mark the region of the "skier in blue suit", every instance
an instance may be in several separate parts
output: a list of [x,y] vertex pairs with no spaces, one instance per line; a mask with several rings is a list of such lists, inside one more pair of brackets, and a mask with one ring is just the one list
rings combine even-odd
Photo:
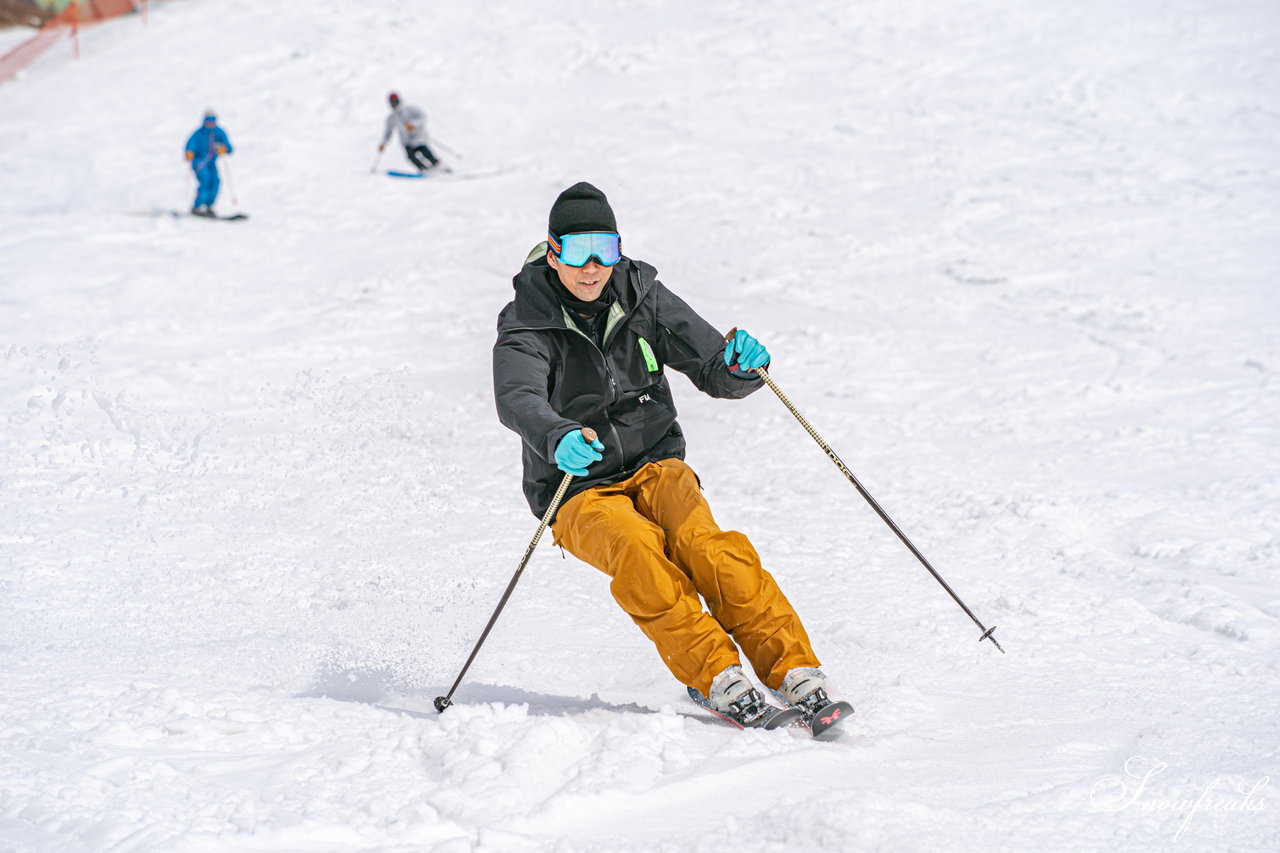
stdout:
[[190,162],[199,184],[191,214],[211,217],[215,216],[212,208],[219,191],[220,181],[216,163],[218,155],[231,153],[233,149],[224,130],[218,126],[216,116],[212,110],[206,110],[202,126],[192,133],[185,146],[185,157]]

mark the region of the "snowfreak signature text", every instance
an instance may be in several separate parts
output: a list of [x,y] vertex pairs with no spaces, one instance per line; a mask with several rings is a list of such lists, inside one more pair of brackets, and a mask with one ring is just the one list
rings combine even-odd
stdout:
[[1234,790],[1220,779],[1215,778],[1192,796],[1172,798],[1155,796],[1151,788],[1151,781],[1168,769],[1167,763],[1142,756],[1133,756],[1124,763],[1124,775],[1105,776],[1093,785],[1090,795],[1092,804],[1103,811],[1117,813],[1133,808],[1145,814],[1164,812],[1184,815],[1174,838],[1175,843],[1181,841],[1196,815],[1203,812],[1257,812],[1267,808],[1267,803],[1259,795],[1270,784],[1270,776],[1264,776],[1250,786],[1247,782],[1235,784]]

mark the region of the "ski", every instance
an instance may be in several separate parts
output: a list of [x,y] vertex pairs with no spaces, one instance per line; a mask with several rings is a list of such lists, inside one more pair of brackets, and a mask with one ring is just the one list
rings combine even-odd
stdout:
[[217,221],[233,221],[246,220],[249,218],[248,214],[238,212],[230,215],[207,215],[173,210],[169,212],[172,217],[177,218],[186,218],[201,219]]
[[842,731],[842,723],[854,713],[853,706],[848,702],[840,700],[831,703],[819,709],[808,723],[810,729],[814,737],[818,739],[832,739],[839,736]]
[[[767,730],[772,730],[784,727],[803,720],[801,713],[793,708],[782,709],[771,706],[771,712],[762,724],[755,727]],[[694,703],[740,730],[746,727],[715,709],[701,692],[689,686],[687,690],[690,698]]]
[[429,169],[425,171],[386,170],[384,174],[392,178],[405,179],[426,179],[434,182],[445,181],[462,181],[497,176],[513,170],[515,167],[498,167],[473,171],[458,171],[446,166]]
[[[842,732],[842,725],[846,719],[853,716],[854,708],[849,702],[841,700],[829,701],[812,711],[812,717],[808,717],[807,708],[803,711],[797,710],[815,738],[822,740],[831,740],[837,738]],[[772,695],[786,705],[787,701],[779,691],[771,690]]]

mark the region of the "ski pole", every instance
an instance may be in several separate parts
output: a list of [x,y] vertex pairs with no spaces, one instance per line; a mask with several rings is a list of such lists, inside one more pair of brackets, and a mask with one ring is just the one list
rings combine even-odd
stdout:
[[383,147],[379,147],[375,159],[371,168],[370,173],[376,173],[377,167],[383,152]]
[[224,171],[226,175],[228,186],[232,197],[231,202],[233,206],[238,206],[238,197],[237,199],[232,176],[229,160],[224,162]]
[[[452,703],[452,697],[485,641],[512,593],[544,531],[551,522],[573,478],[572,474],[566,472],[516,570],[480,637],[453,684],[446,695],[434,698],[434,706],[438,712],[443,713]],[[582,428],[582,434],[588,443],[596,441],[598,436],[591,428]]]
[[[756,372],[857,490],[872,508],[977,626],[983,632],[978,641],[989,640],[1004,654],[1004,649],[992,634],[997,627],[986,628],[973,612],[960,598],[854,475],[789,399],[764,368],[758,368]],[[730,340],[738,330],[734,329],[725,339]]]
[[465,158],[462,155],[444,143],[437,137],[434,138],[435,145],[446,153],[460,160]]

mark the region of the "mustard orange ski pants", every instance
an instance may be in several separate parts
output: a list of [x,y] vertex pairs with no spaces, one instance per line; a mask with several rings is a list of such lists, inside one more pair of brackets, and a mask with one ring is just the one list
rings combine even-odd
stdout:
[[552,527],[556,541],[576,557],[611,576],[611,594],[657,648],[675,678],[708,696],[712,679],[727,666],[739,664],[739,645],[760,679],[770,688],[779,688],[788,669],[820,665],[800,620],[744,534],[718,528],[692,468],[675,458],[647,464],[625,482],[591,488],[564,502]]

